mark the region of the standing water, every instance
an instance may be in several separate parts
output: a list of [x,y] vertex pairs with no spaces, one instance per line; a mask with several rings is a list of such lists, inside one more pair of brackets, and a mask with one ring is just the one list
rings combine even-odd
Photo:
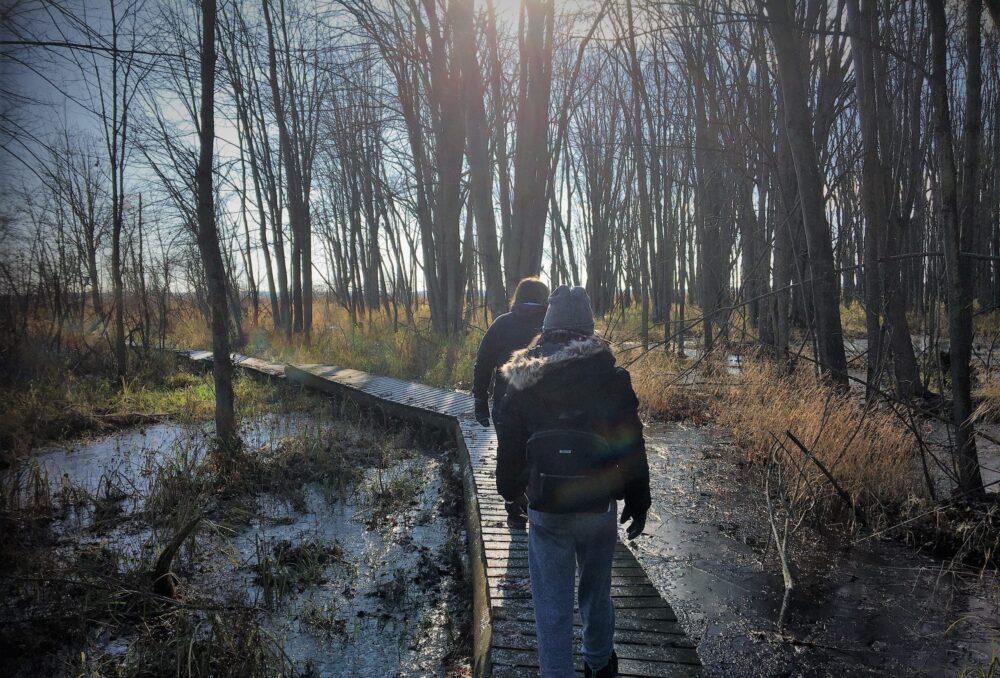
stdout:
[[699,654],[711,676],[929,676],[958,675],[964,668],[988,664],[1000,634],[1000,591],[995,573],[962,573],[896,542],[869,539],[851,545],[804,525],[790,553],[795,583],[780,635],[776,630],[784,596],[782,571],[770,535],[761,480],[742,462],[742,454],[715,430],[672,424],[651,424],[646,430],[654,502],[646,532],[633,546],[655,585],[662,591],[690,635],[699,642]]
[[[37,452],[33,459],[50,485],[51,500],[35,530],[19,530],[3,550],[4,574],[0,584],[0,675],[147,675],[151,666],[185,666],[199,675],[434,676],[465,675],[468,611],[464,577],[461,491],[452,451],[418,444],[408,429],[381,430],[365,423],[331,419],[318,411],[261,416],[242,427],[245,461],[222,475],[208,452],[208,427],[170,422]],[[152,566],[173,535],[199,511],[206,515],[170,567],[177,576],[177,606],[152,598]],[[41,589],[33,583],[41,573],[53,581]]]

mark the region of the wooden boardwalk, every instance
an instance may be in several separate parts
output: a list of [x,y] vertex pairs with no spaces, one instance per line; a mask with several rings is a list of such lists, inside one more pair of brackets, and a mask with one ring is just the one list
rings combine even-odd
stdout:
[[[238,366],[268,377],[286,378],[337,397],[345,397],[393,416],[453,431],[462,456],[466,513],[473,589],[474,675],[502,678],[537,675],[536,641],[527,562],[527,531],[508,528],[502,499],[495,490],[496,437],[493,428],[482,427],[474,421],[472,395],[348,369],[324,365],[279,365],[234,354]],[[657,591],[632,553],[619,541],[614,556],[612,590],[616,611],[616,646],[621,676],[674,678],[703,675],[695,645],[685,635],[669,605]],[[211,362],[211,352],[183,352],[192,361]],[[577,654],[577,672],[582,675],[582,658]],[[579,615],[575,624],[579,646]]]

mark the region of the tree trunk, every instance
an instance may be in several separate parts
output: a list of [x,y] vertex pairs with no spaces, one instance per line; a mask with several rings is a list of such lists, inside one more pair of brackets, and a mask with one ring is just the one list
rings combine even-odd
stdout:
[[489,157],[488,132],[484,102],[484,87],[482,74],[477,59],[475,34],[473,28],[473,0],[453,0],[452,9],[459,62],[462,66],[463,93],[465,100],[468,135],[466,149],[469,167],[470,201],[475,214],[479,258],[485,278],[486,303],[493,318],[507,311],[507,300],[500,257],[493,200],[493,180]]
[[[866,312],[868,336],[868,396],[872,395],[884,362],[883,334],[880,315],[885,312],[898,396],[905,400],[923,391],[913,350],[900,287],[898,263],[893,259],[895,253],[894,220],[889,215],[889,205],[895,203],[888,169],[883,161],[882,152],[889,142],[879,135],[874,59],[876,50],[872,43],[877,35],[877,24],[870,1],[848,0],[848,11],[856,78],[855,89],[863,143],[862,205],[865,217],[865,270]],[[881,113],[888,118],[892,112],[887,110]]]
[[199,133],[200,148],[196,181],[197,188],[198,244],[204,265],[211,310],[211,321],[213,345],[213,373],[215,388],[215,418],[217,439],[222,450],[229,454],[239,449],[239,440],[235,416],[235,399],[232,380],[227,300],[227,283],[215,220],[213,177],[214,139],[214,101],[216,48],[215,44],[216,0],[202,0],[201,108],[200,112],[201,122]]
[[799,33],[793,25],[786,0],[767,0],[770,33],[774,44],[781,92],[785,107],[785,129],[795,170],[808,252],[818,360],[822,371],[832,382],[845,389],[848,383],[846,357],[843,341],[836,273],[834,269],[831,231],[826,220],[823,187],[813,135],[803,69],[803,57],[799,44]]
[[651,285],[649,261],[649,251],[653,238],[653,217],[647,173],[646,150],[643,125],[643,106],[648,97],[643,96],[645,87],[637,52],[632,0],[627,0],[626,6],[628,21],[628,47],[630,59],[630,71],[632,90],[632,115],[631,138],[636,166],[638,188],[640,229],[639,233],[640,305],[641,303],[640,340],[644,351],[649,351],[649,294]]
[[551,92],[554,21],[554,0],[524,0],[522,7],[525,26],[521,41],[521,56],[516,125],[516,139],[514,163],[514,183],[511,240],[505,243],[507,258],[506,263],[507,287],[512,290],[521,278],[540,274],[546,220],[550,156],[548,134],[548,112]]
[[286,175],[286,196],[292,235],[291,283],[292,287],[292,331],[301,332],[307,345],[311,337],[311,306],[312,302],[311,277],[311,240],[308,208],[305,192],[304,179],[300,163],[303,159],[296,155],[278,80],[276,51],[273,22],[269,6],[269,0],[262,0],[263,13],[267,28],[268,54],[268,75],[279,133],[279,142]]
[[931,38],[931,68],[929,77],[934,107],[934,130],[938,156],[939,188],[939,205],[947,284],[952,390],[953,423],[955,427],[955,455],[960,493],[981,494],[984,490],[975,441],[971,395],[972,299],[968,264],[962,261],[963,230],[973,225],[975,175],[978,168],[978,147],[981,130],[980,110],[981,64],[980,58],[981,0],[970,0],[968,16],[968,54],[966,85],[965,161],[961,205],[959,199],[948,93],[947,28],[944,0],[927,0]]

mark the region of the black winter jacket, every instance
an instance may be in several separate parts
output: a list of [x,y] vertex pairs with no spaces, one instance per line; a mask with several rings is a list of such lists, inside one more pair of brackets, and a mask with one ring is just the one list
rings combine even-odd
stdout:
[[475,399],[484,403],[488,400],[490,383],[496,373],[493,394],[494,412],[503,399],[507,384],[506,380],[497,370],[507,362],[514,351],[525,348],[540,332],[546,309],[542,304],[522,303],[513,305],[511,312],[498,316],[486,331],[478,349],[475,363],[472,393]]
[[501,371],[509,384],[502,407],[503,415],[496,425],[499,444],[496,479],[498,492],[511,502],[522,495],[528,483],[528,467],[525,450],[528,439],[536,432],[549,429],[579,427],[581,411],[585,414],[589,431],[604,437],[618,461],[622,485],[615,493],[634,512],[645,512],[650,506],[649,472],[637,399],[627,371],[615,365],[615,359],[607,343],[594,335],[565,343],[545,344],[516,352]]

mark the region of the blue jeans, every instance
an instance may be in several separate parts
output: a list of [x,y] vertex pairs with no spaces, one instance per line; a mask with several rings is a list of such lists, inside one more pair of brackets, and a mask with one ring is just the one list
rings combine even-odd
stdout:
[[583,654],[587,664],[596,670],[604,667],[610,659],[613,649],[615,614],[611,594],[611,578],[612,562],[617,536],[615,503],[610,510],[603,513],[552,514],[529,509],[529,568],[536,623],[539,660],[542,678],[574,677],[573,652],[573,626],[575,571],[579,568],[579,607],[582,619]]

